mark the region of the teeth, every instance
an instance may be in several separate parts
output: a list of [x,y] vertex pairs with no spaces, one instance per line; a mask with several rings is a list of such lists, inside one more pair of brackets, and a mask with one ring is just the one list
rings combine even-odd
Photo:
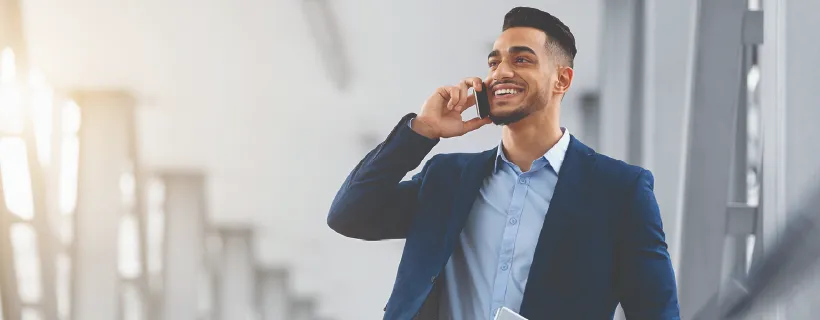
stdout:
[[495,91],[495,94],[498,95],[513,94],[518,93],[518,91],[514,89],[500,89]]

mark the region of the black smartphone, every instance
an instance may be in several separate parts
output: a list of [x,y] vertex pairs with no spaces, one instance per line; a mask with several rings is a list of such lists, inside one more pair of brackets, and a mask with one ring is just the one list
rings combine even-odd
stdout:
[[490,114],[490,107],[488,94],[488,90],[486,84],[482,82],[482,91],[474,91],[474,95],[476,96],[476,107],[478,115],[481,119],[488,117]]

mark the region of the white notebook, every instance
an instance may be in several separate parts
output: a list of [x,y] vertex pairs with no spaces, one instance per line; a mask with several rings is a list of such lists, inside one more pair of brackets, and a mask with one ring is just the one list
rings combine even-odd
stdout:
[[496,313],[494,320],[527,320],[526,318],[513,311],[506,307],[500,307]]

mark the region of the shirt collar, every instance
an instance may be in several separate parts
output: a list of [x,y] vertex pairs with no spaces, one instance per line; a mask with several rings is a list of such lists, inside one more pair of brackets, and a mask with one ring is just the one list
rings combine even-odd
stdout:
[[[562,127],[561,129],[563,133],[559,141],[542,156],[542,158],[546,159],[549,164],[557,174],[559,173],[569,145],[570,139],[570,134],[567,128]],[[509,162],[509,161],[504,154],[502,146],[503,143],[499,143],[497,150],[496,163],[495,161],[494,172],[498,170],[499,163],[504,162]]]

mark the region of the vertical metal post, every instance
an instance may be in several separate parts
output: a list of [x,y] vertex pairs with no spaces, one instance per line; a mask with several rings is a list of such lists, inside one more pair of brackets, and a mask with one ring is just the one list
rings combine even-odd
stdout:
[[641,20],[637,17],[639,12],[637,8],[642,1],[634,0],[613,0],[604,2],[604,16],[603,43],[601,47],[607,49],[600,55],[602,60],[601,85],[601,103],[600,114],[602,119],[600,148],[601,152],[614,158],[630,161],[635,157],[630,153],[635,149],[630,147],[630,126],[633,120],[630,118],[632,109],[631,104],[635,102],[634,95],[637,77],[635,70],[637,47],[636,36],[638,32],[636,23]]
[[711,1],[700,0],[699,4],[695,44],[696,50],[688,134],[688,151],[686,155],[686,176],[684,192],[683,229],[681,263],[679,270],[679,293],[682,318],[689,319],[708,302],[712,295],[720,289],[724,239],[726,234],[726,209],[729,197],[730,173],[735,133],[738,101],[738,91],[744,82],[741,76],[742,38],[742,27],[744,14],[748,7],[747,0]]
[[129,159],[131,136],[129,121],[133,121],[133,99],[123,92],[81,92],[73,96],[82,111],[82,126],[79,133],[80,143],[77,208],[75,215],[75,239],[73,249],[72,319],[102,320],[119,319],[121,306],[121,283],[118,265],[118,250],[120,222],[125,210],[120,184],[122,176],[129,168],[133,159]]
[[681,214],[686,132],[687,124],[686,119],[691,81],[695,21],[697,0],[680,0],[676,1],[646,1],[645,55],[644,108],[643,166],[653,172],[655,179],[655,194],[658,201],[669,251],[674,267],[678,270],[680,260]]
[[20,319],[20,312],[21,302],[19,296],[17,282],[17,275],[14,261],[13,250],[10,235],[10,229],[12,221],[12,215],[7,208],[5,201],[5,196],[3,190],[3,182],[2,172],[0,172],[0,301],[2,308],[2,313],[3,319]]
[[222,289],[222,282],[224,270],[223,262],[224,250],[224,241],[219,231],[214,228],[209,223],[206,233],[206,252],[207,266],[209,274],[208,278],[204,280],[208,282],[211,289],[209,298],[207,296],[208,310],[208,319],[217,320],[227,320],[222,317],[223,314],[221,305],[223,300]]
[[205,253],[206,240],[204,185],[204,180],[202,174],[169,172],[162,175],[166,190],[165,205],[166,209],[165,240],[163,295],[164,302],[163,306],[164,314],[163,319],[194,319],[198,317],[198,305],[200,296],[203,292],[202,283],[202,276],[206,271],[207,261]]
[[[748,93],[746,82],[752,63],[752,46],[743,46],[743,53],[741,61],[741,81],[738,93],[738,99],[735,123],[735,141],[733,145],[734,149],[732,154],[731,175],[729,187],[729,202],[746,205],[747,201],[748,186],[747,182],[748,160],[748,103],[747,99]],[[745,276],[747,268],[746,255],[748,233],[728,234],[723,245],[725,250],[722,271],[722,279]]]
[[255,296],[256,291],[254,278],[255,274],[253,247],[253,234],[250,228],[236,227],[222,227],[220,231],[223,242],[221,275],[220,276],[220,301],[219,306],[222,320],[235,319],[248,319],[256,314],[255,305],[257,300]]
[[645,129],[644,121],[645,107],[644,94],[645,88],[645,73],[646,65],[645,61],[646,53],[645,49],[646,41],[646,2],[643,0],[635,0],[632,27],[632,42],[626,45],[632,46],[631,65],[631,72],[628,113],[629,114],[628,121],[627,155],[624,160],[629,163],[643,166],[644,149],[643,137],[643,133]]
[[148,259],[148,248],[149,244],[147,226],[147,198],[145,189],[146,183],[146,178],[138,149],[138,139],[136,119],[127,122],[128,127],[126,128],[130,133],[128,156],[132,161],[133,166],[132,168],[134,179],[134,202],[133,213],[136,217],[139,251],[138,255],[140,268],[142,271],[135,284],[139,295],[142,301],[141,306],[141,313],[147,319],[159,319],[158,300],[157,302],[150,289]]
[[260,285],[260,306],[263,320],[288,319],[289,309],[288,274],[285,270],[279,269],[261,269],[258,273],[258,277]]
[[600,95],[596,92],[584,92],[579,99],[580,103],[581,116],[583,120],[583,129],[584,143],[595,149],[599,148],[601,136],[600,130],[601,124],[601,110]]
[[315,302],[310,299],[303,298],[301,299],[295,299],[291,301],[290,311],[288,319],[299,320],[312,320],[315,315]]

